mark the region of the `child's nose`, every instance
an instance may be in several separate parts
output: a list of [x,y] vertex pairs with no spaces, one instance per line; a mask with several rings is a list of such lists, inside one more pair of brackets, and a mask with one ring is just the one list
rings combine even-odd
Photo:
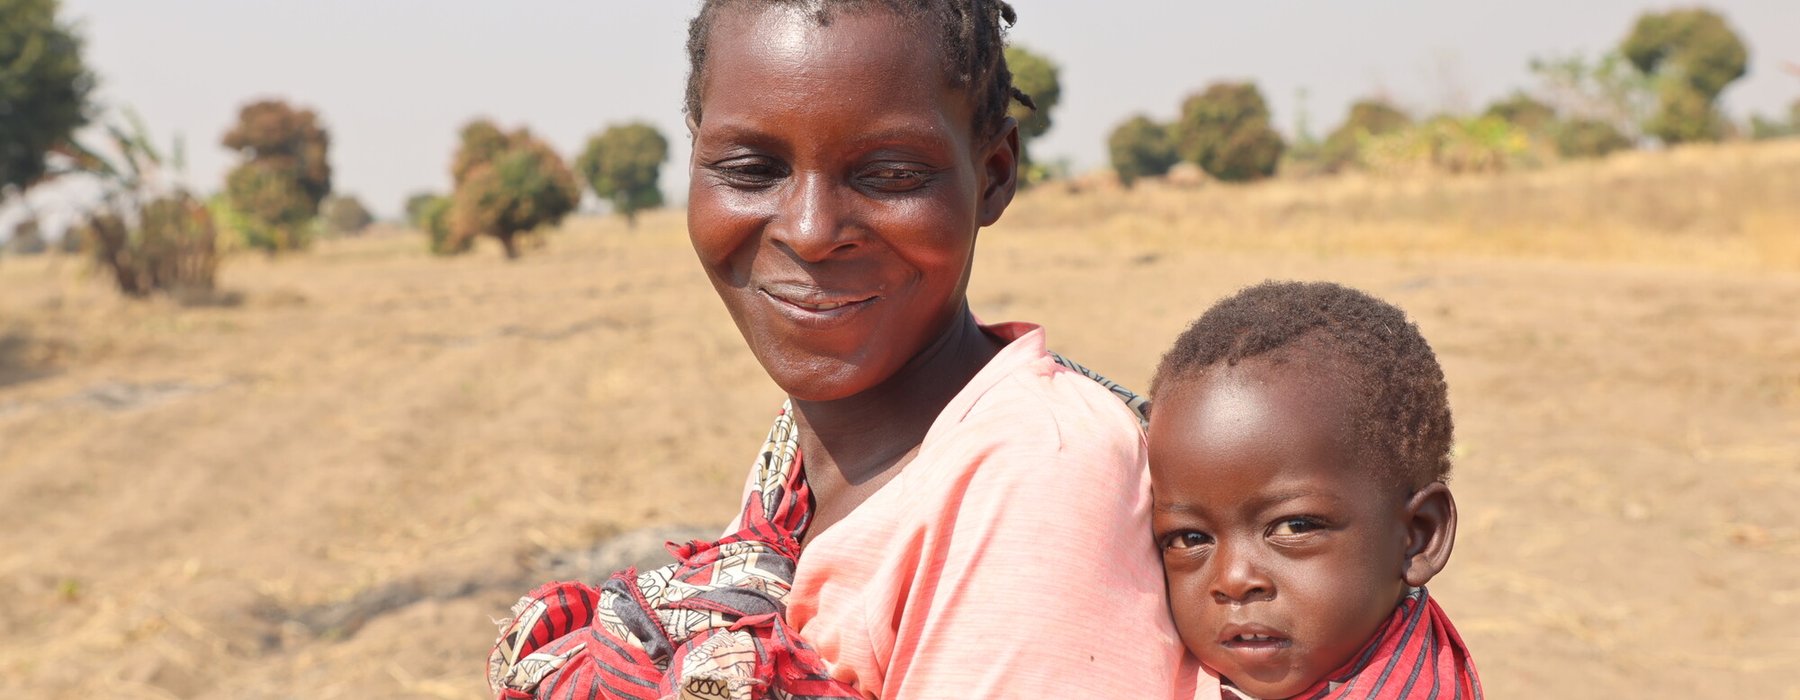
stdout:
[[1230,548],[1221,547],[1214,551],[1213,560],[1216,574],[1212,579],[1211,593],[1215,601],[1222,604],[1232,603],[1239,604],[1272,599],[1275,591],[1272,579],[1267,576],[1253,555]]
[[842,194],[832,179],[820,173],[795,173],[792,183],[783,194],[777,216],[768,224],[767,233],[774,241],[793,252],[796,257],[808,262],[819,262],[857,246],[861,238],[847,222]]

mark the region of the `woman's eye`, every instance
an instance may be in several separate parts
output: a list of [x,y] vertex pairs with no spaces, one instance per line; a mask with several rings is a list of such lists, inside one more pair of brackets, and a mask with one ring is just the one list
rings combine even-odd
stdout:
[[1277,521],[1271,531],[1271,536],[1293,536],[1306,534],[1323,528],[1323,524],[1311,518],[1289,518]]
[[1212,543],[1212,538],[1205,533],[1190,531],[1175,534],[1167,539],[1165,549],[1188,549],[1202,546]]
[[872,188],[888,191],[903,191],[921,186],[931,174],[927,171],[914,168],[890,167],[879,167],[866,170],[860,178]]
[[767,184],[781,177],[785,174],[779,164],[759,159],[741,159],[715,164],[712,169],[733,184],[754,186]]

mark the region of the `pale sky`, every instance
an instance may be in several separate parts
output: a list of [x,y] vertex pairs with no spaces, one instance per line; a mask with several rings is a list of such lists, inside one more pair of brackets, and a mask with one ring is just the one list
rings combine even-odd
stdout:
[[[685,27],[697,0],[64,0],[64,13],[78,21],[106,104],[133,106],[165,144],[179,132],[187,141],[188,181],[205,192],[219,189],[233,156],[217,145],[242,103],[264,96],[279,96],[318,110],[330,131],[335,190],[357,195],[379,215],[396,216],[407,193],[449,188],[447,169],[459,125],[478,115],[532,128],[571,159],[589,135],[616,121],[647,119],[665,132],[674,149],[662,181],[672,202],[685,198],[688,149],[682,114]],[[1349,101],[1379,91],[1418,111],[1479,106],[1516,88],[1532,86],[1526,63],[1534,56],[1577,52],[1592,56],[1617,44],[1641,11],[1670,5],[1639,0],[1514,0],[1509,2],[1429,0],[1267,0],[1231,3],[1191,0],[1012,0],[1021,18],[1012,38],[1061,64],[1064,93],[1052,131],[1033,148],[1043,160],[1067,158],[1078,171],[1105,165],[1104,139],[1113,126],[1135,112],[1170,119],[1182,97],[1218,79],[1254,79],[1262,87],[1282,128],[1291,129],[1302,88],[1314,132],[1322,133],[1340,121]],[[1730,0],[1714,3],[1751,46],[1751,72],[1722,97],[1730,115],[1779,114],[1800,94],[1800,79],[1779,69],[1783,61],[1800,63],[1800,1]]]

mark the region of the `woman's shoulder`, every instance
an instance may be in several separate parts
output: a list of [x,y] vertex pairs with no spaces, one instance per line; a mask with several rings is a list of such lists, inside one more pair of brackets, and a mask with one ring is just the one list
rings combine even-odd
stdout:
[[1143,470],[1145,452],[1139,419],[1123,395],[1065,363],[1042,346],[1041,338],[1016,338],[990,368],[1000,370],[973,382],[964,395],[958,397],[927,435],[919,456],[937,463],[931,470],[953,472],[979,467],[987,474],[983,480],[1007,481],[1041,476],[1041,467],[1060,462],[1069,466],[1062,469],[1058,479],[1130,482]]

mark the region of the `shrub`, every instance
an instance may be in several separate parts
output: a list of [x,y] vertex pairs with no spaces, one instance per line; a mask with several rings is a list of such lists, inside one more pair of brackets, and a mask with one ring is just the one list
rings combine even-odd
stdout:
[[1620,48],[1621,53],[1642,73],[1654,76],[1660,81],[1658,109],[1646,126],[1646,131],[1669,144],[1718,139],[1726,130],[1726,123],[1715,107],[1716,98],[1729,84],[1746,74],[1749,54],[1740,37],[1731,29],[1722,16],[1710,10],[1697,8],[1645,14],[1640,17]]
[[1483,116],[1498,118],[1529,133],[1538,134],[1548,133],[1554,128],[1557,117],[1555,110],[1549,105],[1523,92],[1516,92],[1508,97],[1490,105]]
[[1390,134],[1412,125],[1412,118],[1383,98],[1360,100],[1352,104],[1344,123],[1328,135],[1321,148],[1320,167],[1327,172],[1336,172],[1360,162],[1360,152],[1364,142],[1372,137]]
[[1122,184],[1129,186],[1141,177],[1163,176],[1180,160],[1168,128],[1143,115],[1137,115],[1122,123],[1114,129],[1108,140],[1111,162]]
[[453,173],[458,182],[447,215],[447,232],[441,248],[448,253],[466,251],[478,235],[492,236],[500,241],[509,260],[518,258],[517,235],[559,223],[579,203],[580,191],[571,172],[551,148],[522,128],[506,136],[504,146],[496,148],[490,136],[499,130],[486,122],[475,122],[463,130],[464,143],[454,161]]
[[243,161],[227,175],[226,193],[231,209],[243,216],[243,224],[239,229],[246,245],[273,253],[305,248],[309,223],[318,213],[321,202],[331,191],[331,172],[327,157],[329,137],[313,111],[294,107],[279,100],[263,100],[242,107],[237,124],[222,137],[222,146],[239,153]]
[[1285,146],[1281,136],[1270,126],[1270,115],[1264,98],[1253,83],[1218,83],[1184,101],[1180,118],[1175,127],[1176,150],[1182,159],[1194,163],[1213,176],[1223,181],[1248,181],[1268,177],[1274,174]]
[[1392,173],[1423,172],[1466,173],[1500,171],[1516,165],[1529,154],[1530,140],[1523,131],[1497,117],[1460,118],[1444,116],[1432,119],[1410,128],[1369,139],[1363,149],[1363,162],[1376,171]]
[[331,231],[339,235],[359,235],[373,223],[373,217],[357,197],[345,195],[330,195],[322,202],[320,210],[321,216]]
[[218,261],[215,252],[216,230],[207,207],[183,191],[145,201],[137,207],[135,227],[116,211],[106,211],[90,218],[78,231],[101,266],[111,272],[121,292],[130,297],[144,297],[153,292],[187,292],[212,290]]
[[1554,126],[1554,139],[1557,153],[1566,158],[1584,158],[1601,157],[1616,151],[1628,149],[1632,146],[1632,141],[1609,122],[1595,119],[1576,118],[1556,122]]
[[613,211],[625,217],[629,225],[635,226],[637,212],[658,207],[663,204],[663,197],[658,186],[660,166],[668,159],[668,142],[655,127],[643,122],[608,127],[604,132],[591,137],[575,164],[576,171],[597,196],[611,203]]

